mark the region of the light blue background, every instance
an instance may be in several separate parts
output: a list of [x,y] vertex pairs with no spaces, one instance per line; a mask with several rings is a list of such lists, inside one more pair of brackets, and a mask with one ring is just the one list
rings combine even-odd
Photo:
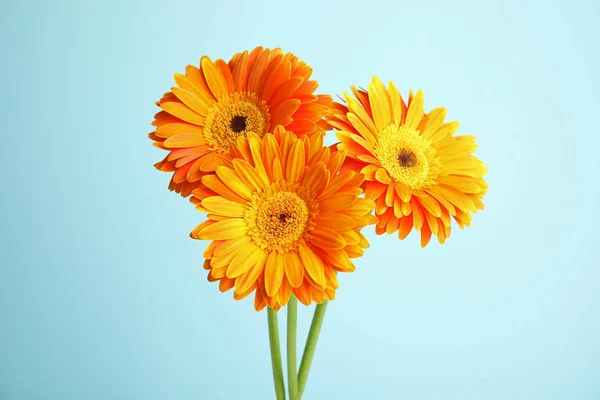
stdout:
[[[427,109],[442,105],[449,109],[449,118],[461,122],[461,132],[477,135],[478,154],[489,168],[486,210],[475,215],[471,229],[455,230],[445,246],[434,243],[422,250],[414,233],[402,243],[394,236],[376,237],[354,274],[341,277],[337,300],[330,304],[304,399],[599,399],[600,395],[600,278],[597,258],[600,88],[598,51],[600,4],[593,1],[499,1],[359,2],[189,1],[32,2],[11,0],[0,5],[2,138],[1,149],[0,399],[273,399],[265,313],[254,313],[251,300],[236,302],[206,281],[202,265],[204,243],[189,239],[188,233],[204,216],[166,189],[169,176],[151,167],[164,155],[147,138],[157,99],[174,84],[172,76],[205,54],[217,59],[259,45],[292,51],[313,66],[322,92],[340,93],[351,84],[368,85],[372,75],[395,81],[404,95],[411,87],[424,89]],[[300,337],[306,335],[312,310],[301,308]]]

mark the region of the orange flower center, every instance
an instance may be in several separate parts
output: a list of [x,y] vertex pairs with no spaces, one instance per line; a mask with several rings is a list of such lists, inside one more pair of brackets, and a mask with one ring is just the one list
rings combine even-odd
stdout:
[[237,140],[241,137],[246,137],[250,132],[254,132],[261,138],[270,127],[270,115],[268,107],[255,93],[235,92],[222,97],[209,109],[205,123],[204,130],[204,135],[207,143],[212,146],[214,150],[218,151],[224,154],[229,154],[230,146],[237,144]]
[[249,228],[249,234],[256,245],[268,251],[276,251],[282,254],[289,251],[295,251],[300,243],[304,243],[314,225],[313,220],[317,212],[317,205],[309,189],[294,183],[290,183],[286,181],[281,181],[273,184],[263,192],[255,192],[247,206],[245,218]]

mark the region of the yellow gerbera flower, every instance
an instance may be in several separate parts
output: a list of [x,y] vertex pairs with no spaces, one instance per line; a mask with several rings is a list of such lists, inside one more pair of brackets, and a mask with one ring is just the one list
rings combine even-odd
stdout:
[[233,151],[232,167],[218,166],[215,174],[203,176],[202,183],[215,195],[207,196],[206,189],[195,189],[193,195],[198,209],[208,213],[208,220],[195,228],[191,234],[191,238],[212,240],[204,254],[209,281],[219,281],[220,291],[226,291],[234,287],[234,298],[240,300],[255,291],[255,310],[260,310],[267,305],[276,310],[287,304],[292,292],[304,304],[333,299],[338,286],[335,271],[350,272],[356,268],[349,259],[361,257],[369,242],[358,230],[377,221],[371,213],[374,201],[359,197],[363,191],[360,187],[364,178],[362,174],[351,171],[339,172],[345,157],[344,153],[323,146],[323,132],[318,132],[301,138],[279,126],[273,134],[265,134],[262,138],[253,134],[238,139],[238,144]]
[[284,53],[278,48],[272,50],[259,47],[250,52],[237,53],[228,63],[221,59],[214,61],[207,57],[202,57],[199,68],[189,65],[184,75],[175,74],[176,85],[156,103],[163,110],[156,114],[153,124],[157,129],[148,136],[155,141],[154,145],[169,152],[166,158],[155,165],[157,169],[174,173],[168,188],[186,197],[190,195],[192,190],[201,186],[201,178],[228,160],[230,146],[236,143],[237,138],[253,131],[260,136],[280,125],[292,131],[298,136],[315,132],[324,126],[323,116],[332,97],[326,95],[313,95],[319,83],[310,79],[313,70],[304,62],[291,53]]
[[433,232],[442,244],[450,234],[451,215],[461,228],[471,225],[471,214],[484,208],[482,200],[488,185],[483,178],[487,171],[481,160],[471,154],[476,148],[474,136],[454,134],[459,126],[457,122],[444,122],[446,110],[440,107],[425,114],[423,94],[419,90],[414,96],[411,90],[407,105],[392,82],[387,87],[375,76],[367,91],[352,88],[355,98],[344,92],[346,106],[335,102],[327,119],[329,124],[337,129],[336,135],[340,141],[338,148],[345,151],[348,157],[343,168],[359,171],[365,175],[364,189],[366,197],[375,200],[378,220],[376,227],[377,234],[398,232],[400,239],[405,239],[413,227],[421,233],[421,246],[426,247]]

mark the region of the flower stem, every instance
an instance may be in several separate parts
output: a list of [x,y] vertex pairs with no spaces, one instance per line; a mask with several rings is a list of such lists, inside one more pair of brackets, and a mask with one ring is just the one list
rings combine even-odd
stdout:
[[285,388],[282,369],[282,365],[279,338],[277,312],[271,308],[267,307],[270,348],[274,384],[277,400],[285,400]]
[[287,358],[288,380],[289,400],[298,400],[298,390],[296,352],[297,317],[297,298],[292,294],[287,305]]
[[323,303],[316,306],[306,343],[299,370],[298,377],[298,400],[300,400],[304,391],[308,377],[309,372],[316,348],[319,335],[327,307],[327,300],[324,300]]

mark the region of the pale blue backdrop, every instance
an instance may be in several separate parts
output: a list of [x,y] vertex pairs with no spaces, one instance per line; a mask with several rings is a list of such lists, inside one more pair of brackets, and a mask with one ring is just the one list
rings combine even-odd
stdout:
[[[366,85],[374,74],[395,82],[404,95],[411,87],[424,89],[427,108],[447,106],[450,119],[461,121],[461,132],[476,134],[480,147],[476,154],[489,166],[486,211],[477,214],[470,230],[454,230],[450,241],[420,249],[416,235],[401,243],[395,236],[370,237],[373,245],[352,275],[342,276],[337,299],[330,305],[304,399],[428,400],[600,399],[600,274],[596,253],[598,238],[598,110],[600,106],[598,1],[430,1],[426,2],[270,1],[2,1],[0,5],[1,149],[0,399],[50,399],[273,399],[265,313],[254,313],[251,300],[236,302],[206,281],[202,263],[204,244],[187,236],[203,215],[166,189],[169,177],[151,166],[164,155],[147,138],[157,99],[173,85],[173,75],[205,54],[217,59],[259,45],[292,51],[313,66],[322,92],[340,93],[351,84]],[[301,338],[307,333],[311,310],[301,309]]]

